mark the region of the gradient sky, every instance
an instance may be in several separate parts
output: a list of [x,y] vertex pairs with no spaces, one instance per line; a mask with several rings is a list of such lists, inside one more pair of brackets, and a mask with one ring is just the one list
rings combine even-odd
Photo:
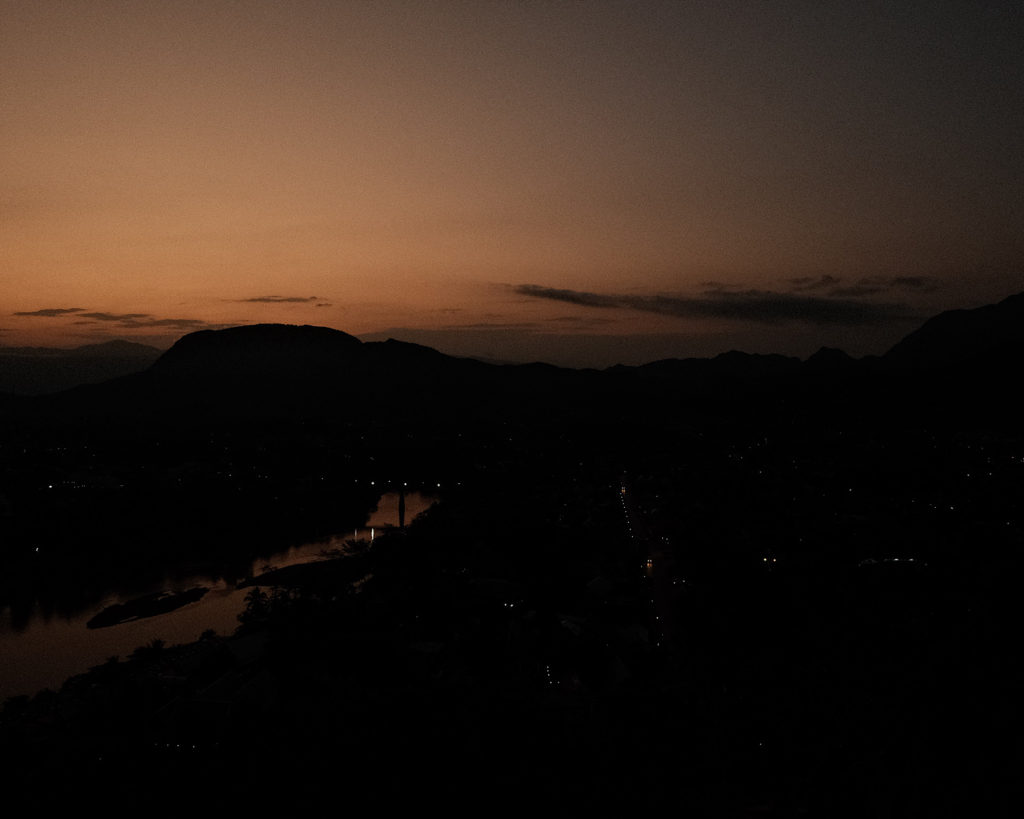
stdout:
[[1024,16],[1020,2],[915,2],[429,3],[202,0],[0,1],[0,345],[74,345],[122,337],[165,346],[188,330],[262,321],[322,324],[371,338],[393,335],[457,353],[599,365],[740,350],[807,355],[825,343],[858,354],[881,352],[933,312],[999,300],[1024,288]]

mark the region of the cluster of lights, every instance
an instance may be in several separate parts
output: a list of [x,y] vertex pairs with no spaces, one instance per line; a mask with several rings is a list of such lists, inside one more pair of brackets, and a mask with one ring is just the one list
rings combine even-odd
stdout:
[[[372,480],[368,482],[370,486],[376,486],[376,480]],[[435,485],[436,488],[442,488],[442,484],[440,482],[436,482]],[[382,482],[385,485],[391,485],[392,482],[390,480]],[[408,482],[403,482],[402,485],[404,488],[409,486]],[[354,479],[354,483],[358,484],[361,480],[357,478],[358,479]],[[461,482],[457,482],[457,486],[461,486]]]
[[626,489],[625,485],[620,485],[620,501],[622,505],[624,515],[626,519],[627,529],[628,529],[630,538],[635,539],[635,534],[633,531],[629,514],[625,501]]
[[193,751],[198,750],[198,746],[194,744],[188,745],[190,744],[172,743],[154,743],[154,747],[178,751],[182,750],[187,751],[191,750]]
[[[626,519],[630,537],[635,540],[635,534],[633,531],[627,507],[625,503],[626,487],[623,485],[620,486],[620,499]],[[650,573],[653,569],[653,558],[648,557],[642,565],[645,576],[650,576]],[[655,601],[652,597],[650,600],[651,607],[656,609],[656,605]],[[654,619],[660,622],[660,615],[654,613]],[[655,642],[657,647],[661,646],[660,639]],[[668,543],[668,537],[662,537],[663,541]]]

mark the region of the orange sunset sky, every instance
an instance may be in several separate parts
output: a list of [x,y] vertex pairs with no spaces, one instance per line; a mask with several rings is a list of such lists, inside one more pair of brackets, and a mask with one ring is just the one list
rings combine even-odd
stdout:
[[1024,289],[1024,18],[1019,3],[873,2],[542,3],[420,2],[0,0],[0,345],[73,346],[119,337],[164,346],[194,329],[267,321],[326,325],[368,338],[395,336],[459,354],[600,365],[740,350],[808,355],[824,343],[857,354],[881,352],[935,311],[995,301]]

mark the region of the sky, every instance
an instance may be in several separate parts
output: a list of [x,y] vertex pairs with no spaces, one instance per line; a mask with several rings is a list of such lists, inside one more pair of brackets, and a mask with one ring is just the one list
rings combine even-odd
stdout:
[[0,0],[0,345],[75,346],[119,337],[165,347],[188,331],[260,322],[327,325],[368,339],[396,337],[458,354],[589,367],[744,350],[806,356],[825,344],[856,354],[881,353],[934,312],[995,302],[1024,288],[1024,13],[1018,2],[577,2],[361,2],[222,0]]

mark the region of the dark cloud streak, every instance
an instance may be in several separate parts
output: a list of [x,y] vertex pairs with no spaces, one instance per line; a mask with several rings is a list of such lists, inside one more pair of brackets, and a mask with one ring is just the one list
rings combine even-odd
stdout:
[[146,328],[165,327],[179,329],[196,329],[210,326],[208,322],[200,319],[188,318],[156,318],[149,314],[137,314],[133,313],[121,314],[114,314],[102,312],[82,313],[80,317],[98,321],[116,323],[123,328]]
[[240,303],[269,303],[274,304],[297,303],[311,303],[319,300],[317,296],[303,297],[293,297],[275,296],[271,296],[257,297],[237,300]]
[[859,298],[876,295],[885,291],[885,287],[874,285],[859,284],[843,287],[836,287],[830,290],[828,294],[830,297]]
[[16,312],[12,315],[19,316],[55,317],[82,312],[85,308],[48,308],[34,311]]
[[144,328],[166,327],[183,330],[220,327],[225,325],[214,325],[201,319],[181,318],[167,318],[163,319],[148,319],[144,321],[125,321],[121,323],[121,327]]
[[551,288],[529,284],[511,286],[518,295],[604,309],[629,309],[682,318],[714,318],[770,324],[799,323],[818,325],[844,325],[853,326],[876,325],[913,317],[904,304],[864,302],[850,299],[814,296],[752,289],[740,291],[707,291],[697,296],[655,295],[612,295]]
[[[926,276],[901,276],[881,280],[881,283],[886,284],[890,287],[908,290],[914,290],[929,293],[934,292],[939,289],[939,284],[937,278]],[[866,279],[864,283],[874,283],[877,279]]]
[[93,319],[97,321],[110,322],[127,322],[141,319],[150,318],[150,314],[137,314],[133,313],[123,314],[115,314],[104,312],[89,312],[80,314],[81,318]]
[[829,275],[824,275],[817,277],[802,277],[791,279],[788,282],[793,285],[792,289],[797,292],[815,290],[831,287],[839,284],[840,279]]
[[[791,292],[824,291],[830,297],[857,298],[876,295],[891,290],[912,291],[922,293],[935,292],[938,288],[938,280],[927,276],[876,276],[864,277],[851,284],[841,285],[841,279],[827,274],[815,277],[802,277],[787,279]],[[717,290],[722,288],[713,287]]]
[[204,320],[192,318],[158,318],[146,313],[112,313],[103,311],[85,312],[83,308],[49,308],[40,310],[25,312],[17,312],[12,315],[56,318],[73,315],[75,325],[94,324],[98,322],[113,324],[125,329],[148,328],[168,328],[184,330],[191,330],[218,327],[223,325],[213,325]]

